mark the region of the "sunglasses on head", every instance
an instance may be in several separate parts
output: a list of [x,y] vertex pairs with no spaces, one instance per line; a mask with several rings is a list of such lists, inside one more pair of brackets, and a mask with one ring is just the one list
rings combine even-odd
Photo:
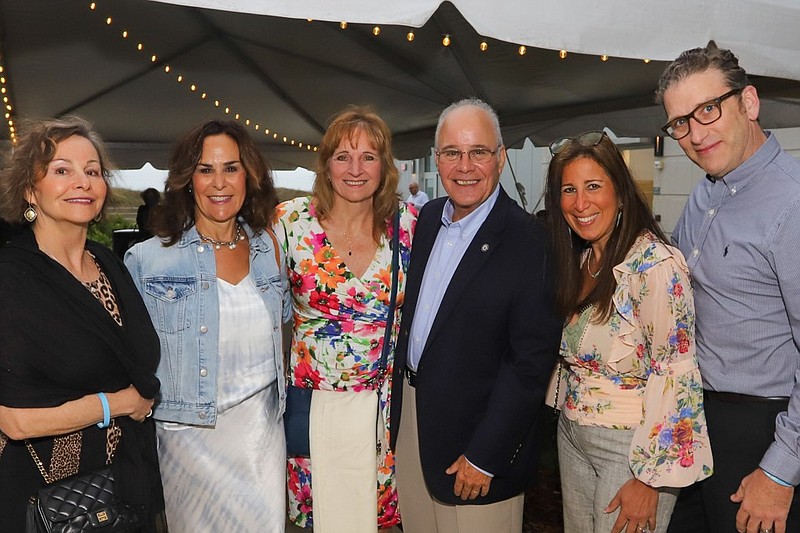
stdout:
[[561,152],[573,142],[575,142],[584,147],[593,147],[598,145],[606,135],[605,131],[589,131],[576,136],[562,137],[551,142],[549,146],[550,153],[554,156]]

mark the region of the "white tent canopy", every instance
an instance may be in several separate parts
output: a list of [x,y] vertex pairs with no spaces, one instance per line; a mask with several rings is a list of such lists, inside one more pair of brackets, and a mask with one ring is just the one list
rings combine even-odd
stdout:
[[[533,47],[615,57],[671,61],[683,50],[701,45],[712,39],[721,47],[735,50],[743,67],[752,74],[800,80],[800,2],[793,0],[614,0],[607,1],[563,0],[542,2],[531,0],[451,0],[479,35]],[[442,2],[435,0],[237,0],[155,0],[162,2],[213,9],[300,19],[422,27],[431,17]]]
[[[459,0],[439,4],[433,0],[172,0],[100,0],[96,2],[37,0],[3,0],[0,4],[0,56],[12,121],[74,113],[89,118],[110,145],[115,160],[124,168],[139,168],[147,161],[164,169],[172,142],[191,127],[208,118],[236,119],[247,125],[270,162],[278,168],[313,167],[317,145],[331,116],[349,104],[370,105],[384,118],[393,132],[395,155],[402,160],[428,155],[439,111],[452,102],[472,95],[484,99],[499,112],[505,144],[518,147],[527,137],[540,146],[556,137],[606,127],[621,137],[654,138],[665,119],[662,109],[652,101],[661,70],[684,49],[705,45],[710,39],[737,52],[762,97],[761,122],[766,129],[800,125],[800,0],[611,0],[607,1]],[[450,46],[441,45],[445,33],[453,37]],[[528,47],[525,56],[518,54],[520,44]],[[416,34],[412,43],[406,37],[412,28]],[[381,25],[380,36],[373,35],[374,25]],[[568,50],[568,56],[561,60],[558,50]],[[9,132],[0,126],[0,139]]]

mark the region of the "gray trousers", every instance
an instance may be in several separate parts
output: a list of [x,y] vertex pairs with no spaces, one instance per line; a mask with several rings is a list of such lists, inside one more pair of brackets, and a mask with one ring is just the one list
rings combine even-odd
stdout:
[[[635,430],[613,429],[595,426],[582,426],[567,419],[562,412],[559,421],[557,434],[564,517],[564,533],[610,533],[619,513],[619,509],[609,514],[603,512],[623,484],[633,476],[628,463],[628,453]],[[677,497],[678,489],[660,488],[659,493],[655,533],[665,533]]]

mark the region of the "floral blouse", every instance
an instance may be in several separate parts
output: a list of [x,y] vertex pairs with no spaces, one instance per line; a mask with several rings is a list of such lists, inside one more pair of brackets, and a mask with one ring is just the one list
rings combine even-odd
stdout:
[[[384,440],[388,443],[390,378],[392,370],[393,350],[389,352],[385,382],[378,384],[378,365],[381,354],[390,298],[392,253],[390,244],[393,230],[391,220],[371,263],[361,278],[354,276],[347,267],[346,262],[332,246],[318,220],[310,197],[301,197],[278,205],[279,224],[275,232],[286,253],[294,311],[294,323],[290,359],[290,383],[298,387],[348,392],[381,388],[381,410],[385,424]],[[289,457],[289,518],[299,527],[312,527],[310,459]],[[394,476],[394,456],[384,445],[383,454],[378,459],[378,527],[390,527],[399,521]],[[391,341],[394,347],[398,333],[412,238],[416,220],[416,210],[401,202],[400,211],[399,260],[397,306]]]
[[565,326],[560,351],[566,366],[566,395],[563,408],[567,418],[580,424],[622,429],[635,429],[628,455],[634,477],[651,486],[683,487],[710,476],[713,464],[704,411],[702,383],[696,358],[694,334],[695,314],[688,270],[683,257],[678,250],[659,241],[648,232],[639,237],[623,262],[613,268],[617,287],[612,299],[612,313],[607,323],[597,324],[591,322],[595,307],[582,310],[576,322]]

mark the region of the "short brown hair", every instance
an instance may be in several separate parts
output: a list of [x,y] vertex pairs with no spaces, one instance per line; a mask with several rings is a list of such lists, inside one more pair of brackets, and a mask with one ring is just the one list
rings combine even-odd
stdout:
[[277,195],[272,178],[271,169],[257,148],[253,139],[242,125],[233,121],[212,120],[203,123],[192,130],[177,143],[171,155],[163,200],[154,209],[150,222],[153,233],[166,240],[166,246],[176,244],[183,232],[195,224],[195,203],[191,188],[192,178],[202,155],[204,141],[207,137],[217,135],[226,135],[236,142],[239,150],[239,156],[246,173],[246,190],[244,202],[238,214],[257,233],[271,225],[275,208],[277,204]]
[[88,140],[98,153],[102,176],[107,186],[106,195],[100,213],[104,214],[107,203],[112,194],[110,183],[110,177],[113,171],[106,147],[100,137],[93,129],[90,123],[81,117],[69,115],[58,119],[34,120],[22,125],[20,134],[0,178],[0,217],[11,223],[28,223],[22,215],[28,206],[27,195],[33,188],[36,182],[46,175],[48,165],[53,161],[59,143],[75,135],[82,137]]
[[315,206],[318,218],[323,221],[329,215],[333,206],[335,193],[330,180],[329,161],[343,139],[354,140],[359,132],[364,132],[377,151],[381,162],[381,182],[373,197],[373,239],[378,242],[387,229],[387,221],[397,212],[399,198],[396,190],[399,182],[399,172],[395,164],[391,144],[391,133],[386,123],[370,108],[351,106],[334,116],[320,143],[316,165],[316,175],[312,191],[315,201]]
[[655,94],[656,103],[662,104],[665,91],[673,84],[684,79],[693,74],[704,72],[712,68],[721,71],[730,89],[742,89],[751,84],[744,69],[739,66],[738,59],[729,49],[719,49],[712,39],[706,47],[687,50],[681,53],[679,57],[666,67],[659,80],[658,88]]

